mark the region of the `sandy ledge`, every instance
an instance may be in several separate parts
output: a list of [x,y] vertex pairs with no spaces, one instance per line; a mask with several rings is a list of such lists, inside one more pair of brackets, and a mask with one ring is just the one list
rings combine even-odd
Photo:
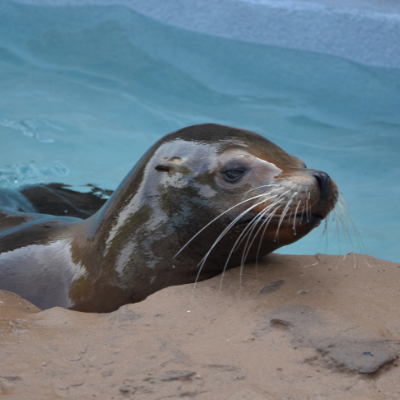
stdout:
[[197,284],[195,291],[192,284],[164,289],[140,303],[125,306],[110,314],[86,314],[58,308],[42,311],[10,292],[0,292],[0,393],[11,399],[163,399],[168,398],[250,400],[266,399],[271,400],[394,400],[400,398],[400,371],[398,359],[400,348],[400,265],[373,258],[358,255],[356,268],[352,254],[346,257],[322,255],[302,256],[272,254],[262,260],[256,271],[254,264],[245,265],[240,286],[240,268],[226,272],[219,294],[220,276]]

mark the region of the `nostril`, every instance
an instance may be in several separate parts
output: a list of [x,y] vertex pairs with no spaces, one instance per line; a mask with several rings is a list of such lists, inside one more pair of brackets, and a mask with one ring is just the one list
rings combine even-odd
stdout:
[[320,189],[320,197],[323,198],[327,197],[328,192],[330,184],[330,177],[326,173],[318,171],[319,172],[313,172],[312,176],[313,175],[317,181],[318,185]]

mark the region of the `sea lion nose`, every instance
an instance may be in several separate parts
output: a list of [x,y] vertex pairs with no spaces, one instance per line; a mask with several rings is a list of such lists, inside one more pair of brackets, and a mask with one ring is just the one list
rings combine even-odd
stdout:
[[314,171],[310,174],[317,180],[318,185],[320,189],[320,198],[326,198],[328,194],[329,188],[331,183],[329,182],[331,181],[329,175],[321,171]]

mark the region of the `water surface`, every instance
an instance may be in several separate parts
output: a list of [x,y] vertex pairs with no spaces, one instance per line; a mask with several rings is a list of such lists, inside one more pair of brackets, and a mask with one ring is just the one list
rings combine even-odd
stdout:
[[[165,25],[120,6],[42,7],[0,1],[0,186],[18,187],[24,184],[43,182],[65,182],[77,188],[89,183],[113,190],[144,152],[164,134],[188,125],[206,122],[215,122],[253,130],[269,138],[290,153],[303,159],[308,167],[326,171],[336,181],[349,205],[351,214],[369,254],[383,259],[400,262],[399,235],[400,164],[398,154],[400,147],[400,73],[396,70],[373,68],[335,57],[208,36]],[[352,247],[336,239],[332,226],[327,245],[320,241],[321,227],[299,242],[281,250],[293,254],[334,253],[352,251]]]

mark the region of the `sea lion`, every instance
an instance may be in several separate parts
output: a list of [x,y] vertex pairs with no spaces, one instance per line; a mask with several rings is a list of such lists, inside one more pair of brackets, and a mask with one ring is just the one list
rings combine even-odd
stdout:
[[316,227],[334,207],[338,197],[338,188],[325,172],[306,168],[299,159],[290,155],[264,137],[254,132],[216,124],[202,124],[188,127],[169,134],[161,139],[143,156],[100,210],[86,220],[69,217],[58,217],[35,213],[32,205],[21,193],[12,201],[3,200],[0,222],[0,288],[14,292],[43,309],[58,306],[86,312],[110,312],[127,303],[140,301],[156,291],[168,286],[194,282],[214,276],[224,270],[265,255],[283,246],[295,242]]

